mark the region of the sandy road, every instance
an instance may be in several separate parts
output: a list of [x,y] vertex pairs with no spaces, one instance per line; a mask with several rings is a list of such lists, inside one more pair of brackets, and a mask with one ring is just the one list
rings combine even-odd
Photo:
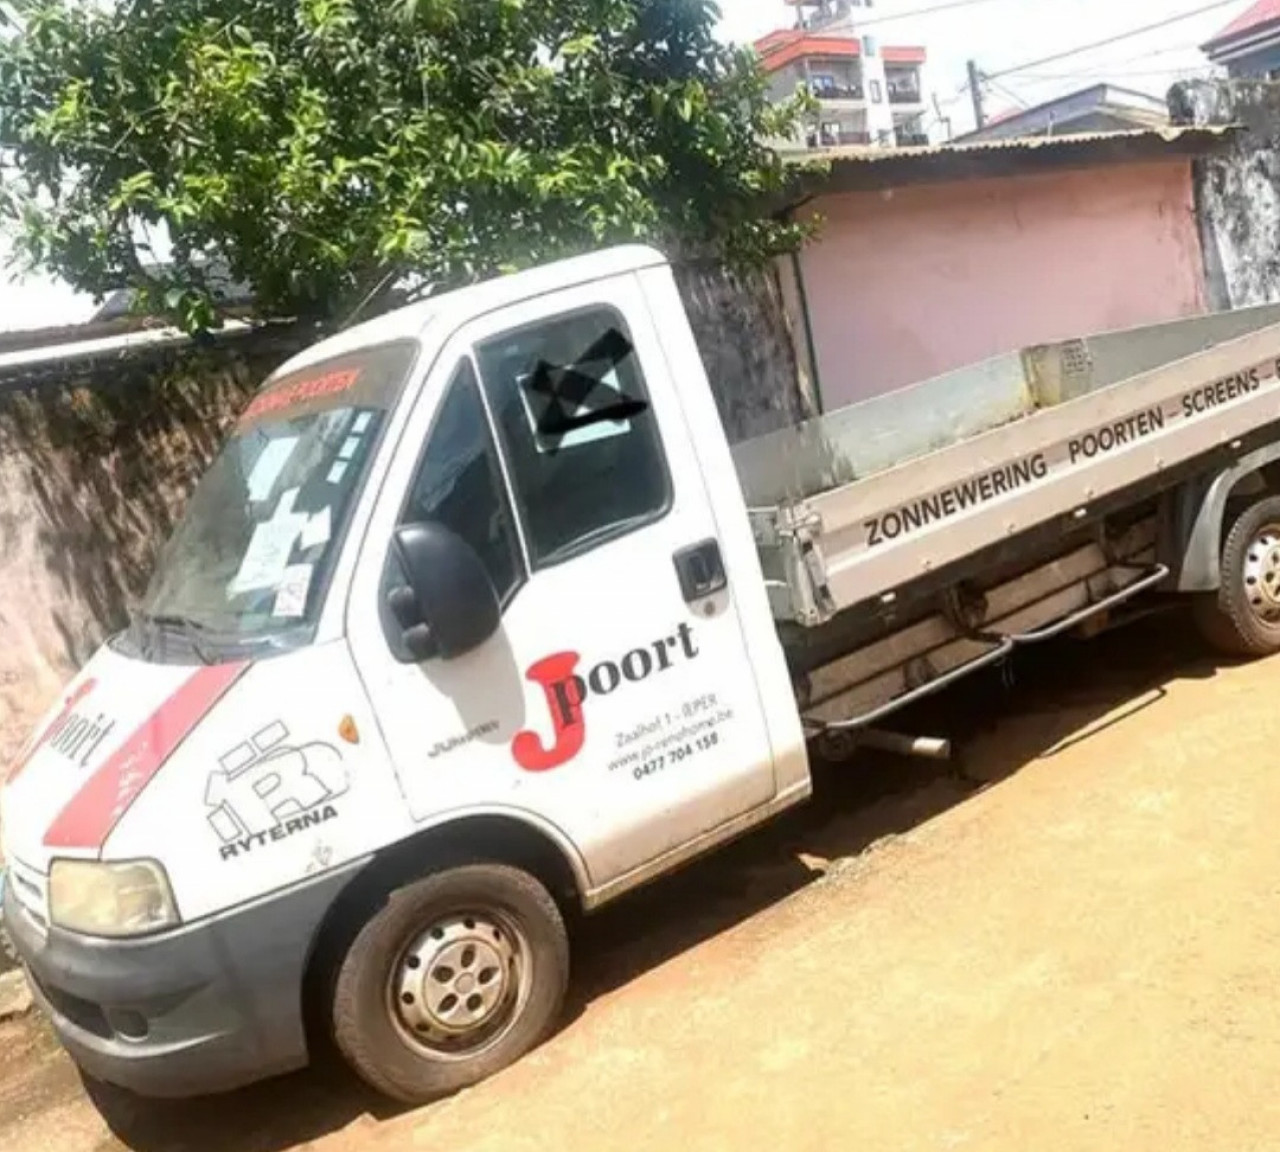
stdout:
[[577,1000],[564,1031],[543,1049],[485,1085],[427,1109],[399,1114],[381,1108],[339,1074],[307,1073],[219,1100],[165,1106],[111,1098],[94,1111],[68,1064],[30,1024],[0,1032],[0,1152],[85,1152],[115,1148],[272,1152],[312,1142],[327,1152],[388,1149],[535,1150],[786,1148],[1003,1149],[1243,1149],[1280,1147],[1280,790],[1280,712],[1273,703],[1280,662],[1216,668],[1166,619],[1086,646],[1053,648],[1006,697],[993,677],[948,700],[942,722],[969,727],[966,767],[991,785],[982,789],[899,761],[827,774],[816,805],[580,928]]

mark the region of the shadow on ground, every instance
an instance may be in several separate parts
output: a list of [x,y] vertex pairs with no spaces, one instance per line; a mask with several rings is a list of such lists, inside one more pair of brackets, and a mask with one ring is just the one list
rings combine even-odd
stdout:
[[[1170,613],[1084,644],[1069,640],[1025,653],[1010,672],[976,676],[933,703],[904,715],[895,726],[901,731],[953,737],[962,753],[960,767],[869,755],[852,764],[816,766],[816,800],[745,839],[575,926],[576,970],[566,1027],[595,999],[803,889],[821,876],[826,862],[856,856],[878,841],[911,830],[985,788],[995,786],[1029,762],[1052,757],[1063,747],[1158,701],[1170,680],[1211,677],[1217,671],[1181,615]],[[95,1102],[118,1140],[140,1152],[278,1152],[360,1121],[388,1118],[398,1113],[326,1060],[325,1066],[217,1098],[177,1103],[152,1102],[94,1089]]]

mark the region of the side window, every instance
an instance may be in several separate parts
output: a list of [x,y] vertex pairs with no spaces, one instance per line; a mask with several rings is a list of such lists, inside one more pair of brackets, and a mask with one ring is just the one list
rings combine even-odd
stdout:
[[651,408],[638,358],[624,320],[612,309],[598,308],[561,317],[506,334],[481,346],[477,353],[481,377],[506,455],[533,566],[547,566],[579,554],[663,516],[670,504],[670,485],[655,414]]
[[511,512],[472,363],[468,359],[460,365],[451,382],[430,433],[419,472],[414,481],[401,523],[433,521],[443,524],[469,543],[484,563],[503,604],[520,583],[522,567]]

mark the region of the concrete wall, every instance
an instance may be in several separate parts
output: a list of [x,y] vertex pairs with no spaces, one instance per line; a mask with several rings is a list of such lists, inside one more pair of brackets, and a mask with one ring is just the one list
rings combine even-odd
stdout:
[[1194,216],[1189,160],[1175,159],[1094,169],[843,194],[819,198],[809,209],[826,219],[820,239],[804,252],[802,263],[823,406],[828,411],[1029,344],[1197,314],[1205,309],[1204,271]]
[[778,102],[782,102],[795,96],[797,88],[804,80],[803,65],[799,62],[793,62],[772,74],[769,79],[769,94],[771,99]]
[[1280,301],[1280,84],[1256,82],[1198,82],[1178,86],[1171,94],[1171,105],[1179,122],[1196,124],[1237,123],[1245,128],[1223,152],[1197,159],[1194,168],[1199,227],[1207,271],[1209,300],[1214,310]]
[[715,265],[678,266],[677,279],[719,411],[730,441],[734,443],[793,425],[817,414],[817,404],[806,373],[799,368],[796,349],[802,346],[803,332],[792,332],[792,317],[800,314],[787,309],[779,279],[772,271],[737,273]]
[[149,362],[122,361],[88,374],[67,374],[0,393],[0,766],[10,759],[62,686],[109,632],[121,627],[147,583],[157,549],[168,535],[193,483],[221,444],[225,431],[253,387],[300,343],[272,336],[205,353]]

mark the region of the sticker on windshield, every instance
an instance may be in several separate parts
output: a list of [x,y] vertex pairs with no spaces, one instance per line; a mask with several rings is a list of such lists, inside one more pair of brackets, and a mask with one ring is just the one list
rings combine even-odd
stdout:
[[313,572],[313,565],[309,564],[289,565],[284,569],[277,592],[272,615],[277,618],[297,619],[305,616],[309,589]]
[[247,482],[249,500],[256,503],[265,500],[269,496],[301,438],[294,436],[271,440],[265,447],[255,463]]
[[313,377],[279,384],[257,396],[247,407],[242,418],[242,422],[250,422],[266,415],[277,414],[297,405],[342,393],[352,388],[361,376],[361,367],[351,369],[327,372]]
[[228,587],[228,596],[233,597],[252,591],[277,588],[285,573],[294,544],[307,521],[306,514],[295,514],[292,509],[299,493],[299,489],[291,489],[281,496],[272,519],[256,527],[239,570]]
[[332,529],[330,508],[326,506],[308,519],[299,539],[299,547],[304,551],[329,543],[331,536]]

